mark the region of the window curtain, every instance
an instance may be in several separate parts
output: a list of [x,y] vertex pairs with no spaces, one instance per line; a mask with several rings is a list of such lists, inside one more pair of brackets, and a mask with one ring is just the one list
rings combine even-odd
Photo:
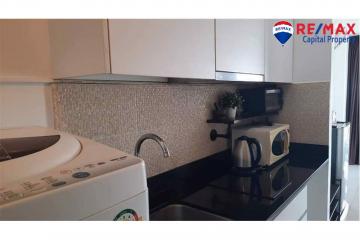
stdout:
[[348,69],[348,81],[347,118],[351,124],[350,143],[349,164],[359,164],[359,130],[360,132],[359,123],[359,107],[360,109],[359,102],[359,36],[354,36],[356,37],[351,37],[351,41],[349,43],[349,55],[348,62],[349,60]]

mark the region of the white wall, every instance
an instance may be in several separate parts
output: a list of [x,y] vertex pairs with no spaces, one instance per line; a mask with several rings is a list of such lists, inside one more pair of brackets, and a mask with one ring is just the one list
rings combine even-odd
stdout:
[[[345,43],[339,44],[333,43],[331,55],[332,59],[331,72],[331,107],[333,119],[339,122],[346,122],[347,89],[348,79],[348,56],[349,44]],[[355,22],[356,24],[355,32],[359,33],[360,29],[359,24],[360,24],[360,20],[334,20],[333,23],[341,23],[345,24],[348,22]]]
[[47,126],[51,127],[53,123],[52,115],[51,90],[49,82],[52,82],[49,46],[48,23],[44,18],[37,20],[0,20],[0,128],[31,126]]
[[0,128],[20,127],[29,126],[39,126],[52,127],[53,125],[51,88],[49,84],[37,83],[0,83]]
[[347,96],[348,60],[348,53],[349,43],[344,43],[339,45],[333,44],[332,57],[332,65],[331,69],[332,73],[331,86],[332,96],[331,98],[332,112],[335,112],[336,116],[336,121],[346,122],[346,114]]

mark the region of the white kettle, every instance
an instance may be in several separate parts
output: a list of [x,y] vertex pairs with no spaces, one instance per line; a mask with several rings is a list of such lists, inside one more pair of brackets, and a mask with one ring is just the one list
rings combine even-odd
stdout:
[[254,138],[250,138],[246,136],[242,136],[235,140],[234,144],[234,148],[232,152],[233,158],[233,164],[235,167],[242,168],[251,169],[259,167],[259,163],[261,159],[261,146],[259,142]]

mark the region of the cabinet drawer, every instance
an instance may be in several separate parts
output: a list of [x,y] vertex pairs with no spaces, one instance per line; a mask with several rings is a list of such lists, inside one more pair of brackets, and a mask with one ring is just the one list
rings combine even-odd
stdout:
[[288,205],[274,220],[277,221],[295,221],[302,220],[302,218],[306,215],[307,207],[307,187],[305,186],[301,191]]

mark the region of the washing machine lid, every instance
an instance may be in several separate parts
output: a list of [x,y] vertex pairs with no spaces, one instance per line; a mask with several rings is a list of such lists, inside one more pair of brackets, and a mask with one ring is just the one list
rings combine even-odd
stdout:
[[52,129],[37,127],[30,127],[32,128],[0,129],[0,186],[4,186],[15,181],[18,181],[45,172],[74,159],[81,152],[81,144],[75,137]]
[[9,160],[35,153],[45,149],[55,144],[60,139],[60,135],[53,135],[49,136],[45,136],[25,137],[16,138],[0,139],[0,162]]

